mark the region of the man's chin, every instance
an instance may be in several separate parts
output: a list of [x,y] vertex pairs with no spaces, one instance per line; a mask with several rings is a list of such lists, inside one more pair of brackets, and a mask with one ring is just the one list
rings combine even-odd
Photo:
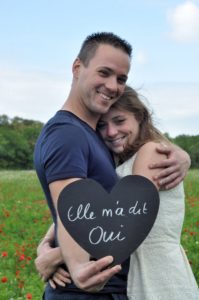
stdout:
[[109,110],[113,104],[114,102],[111,101],[109,102],[104,103],[104,106],[103,104],[98,106],[98,110],[102,112],[99,113],[104,114],[106,114]]
[[99,114],[104,114],[108,113],[108,112],[110,108],[110,107],[106,108],[102,108],[98,110],[100,111]]

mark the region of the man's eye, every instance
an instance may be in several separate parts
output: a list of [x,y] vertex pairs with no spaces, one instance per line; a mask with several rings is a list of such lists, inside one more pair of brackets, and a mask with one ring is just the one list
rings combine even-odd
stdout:
[[127,79],[123,77],[119,77],[121,78],[118,78],[118,82],[121,84],[126,84]]
[[100,70],[99,73],[103,76],[108,76],[110,74],[108,72],[104,70]]

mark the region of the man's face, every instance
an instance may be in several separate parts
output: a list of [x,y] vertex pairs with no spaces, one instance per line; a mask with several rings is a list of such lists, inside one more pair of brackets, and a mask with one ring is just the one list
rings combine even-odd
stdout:
[[85,66],[78,60],[75,62],[80,65],[77,67],[78,71],[76,75],[77,82],[78,92],[80,96],[80,104],[86,110],[95,114],[103,114],[107,112],[112,104],[119,98],[124,91],[125,86],[128,74],[130,67],[130,58],[126,53],[119,49],[113,47],[109,45],[100,45],[97,50],[94,57],[90,60],[88,66]]

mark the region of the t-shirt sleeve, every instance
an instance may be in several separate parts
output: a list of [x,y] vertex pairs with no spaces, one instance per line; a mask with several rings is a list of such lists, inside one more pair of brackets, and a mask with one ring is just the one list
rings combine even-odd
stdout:
[[42,149],[43,159],[46,177],[48,184],[53,181],[66,179],[73,178],[87,178],[88,164],[89,148],[87,140],[84,133],[82,129],[77,127],[73,125],[63,125],[53,129],[48,135],[45,141],[44,141]]

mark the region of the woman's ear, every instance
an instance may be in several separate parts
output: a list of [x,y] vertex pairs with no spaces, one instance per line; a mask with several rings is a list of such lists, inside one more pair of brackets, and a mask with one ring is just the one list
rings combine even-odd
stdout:
[[73,64],[72,69],[73,74],[74,78],[78,79],[79,72],[81,64],[81,62],[79,58],[76,58]]

